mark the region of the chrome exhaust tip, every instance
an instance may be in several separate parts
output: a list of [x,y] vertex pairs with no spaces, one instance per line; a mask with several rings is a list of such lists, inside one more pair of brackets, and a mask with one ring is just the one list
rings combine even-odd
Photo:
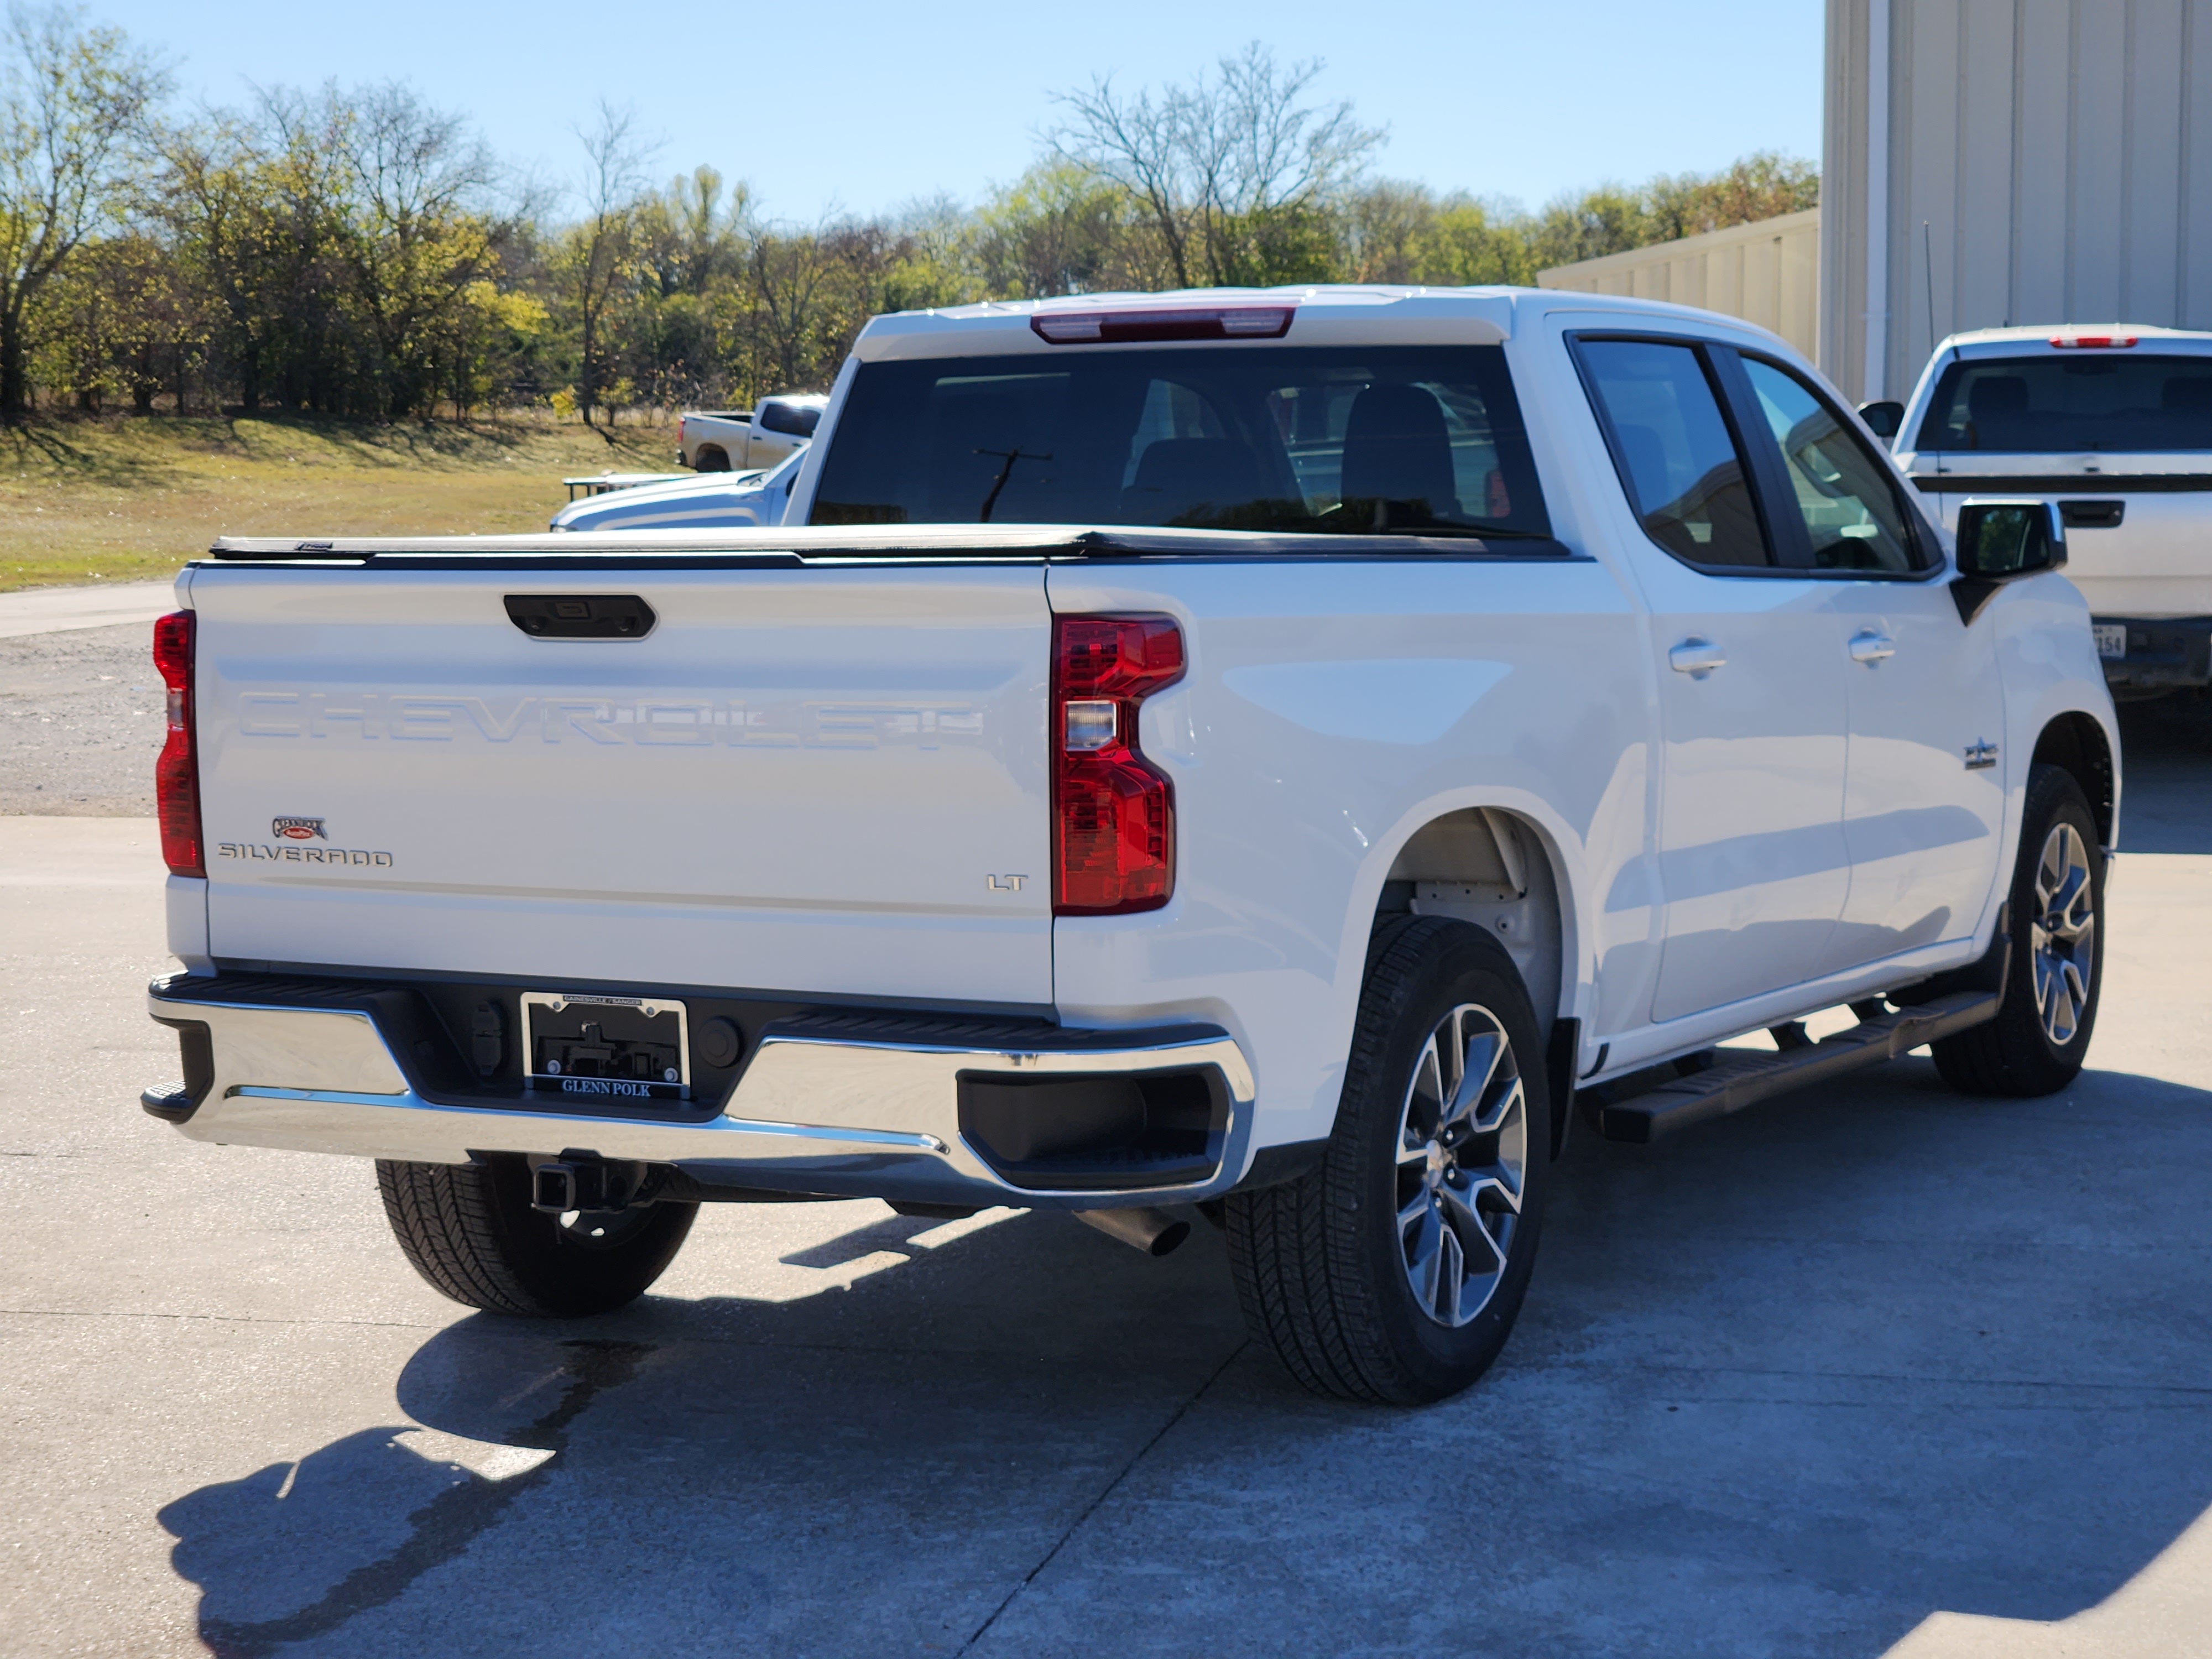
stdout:
[[1190,1225],[1164,1210],[1152,1207],[1076,1211],[1077,1218],[1103,1233],[1137,1249],[1155,1258],[1165,1256],[1181,1245],[1189,1236]]

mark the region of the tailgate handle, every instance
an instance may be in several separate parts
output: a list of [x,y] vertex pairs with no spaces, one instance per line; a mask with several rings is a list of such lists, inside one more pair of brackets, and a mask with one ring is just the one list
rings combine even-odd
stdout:
[[655,627],[656,614],[642,598],[632,595],[509,594],[504,597],[505,610],[514,624],[532,638],[570,640],[632,640],[643,638]]
[[2067,528],[2113,528],[2122,525],[2126,503],[2120,500],[2069,500],[2058,502],[2063,522]]

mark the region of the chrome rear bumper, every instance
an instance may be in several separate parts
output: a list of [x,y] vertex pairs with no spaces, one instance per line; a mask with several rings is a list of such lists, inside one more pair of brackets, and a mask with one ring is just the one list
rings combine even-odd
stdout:
[[[939,1202],[1085,1209],[1192,1201],[1219,1195],[1241,1175],[1251,1132],[1255,1080],[1242,1049],[1226,1033],[1201,1026],[1170,1035],[1132,1032],[1129,1046],[1105,1046],[1101,1032],[1081,1033],[1079,1048],[1006,1047],[941,1039],[830,1036],[767,1030],[720,1115],[685,1122],[532,1109],[521,1096],[514,1108],[435,1102],[417,1092],[370,1014],[356,1009],[212,1000],[203,994],[165,995],[159,984],[149,994],[151,1016],[173,1027],[205,1026],[204,1075],[177,1127],[197,1140],[418,1162],[465,1164],[474,1152],[512,1152],[550,1158],[574,1150],[614,1159],[678,1165],[708,1185]],[[1018,1079],[1196,1072],[1210,1073],[1229,1103],[1220,1159],[1208,1179],[1184,1185],[1106,1190],[1034,1190],[1005,1178],[962,1138],[957,1106],[961,1076]]]

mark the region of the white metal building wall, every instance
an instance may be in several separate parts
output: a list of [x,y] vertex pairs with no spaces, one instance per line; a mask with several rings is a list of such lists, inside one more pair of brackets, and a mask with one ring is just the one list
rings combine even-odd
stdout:
[[1820,362],[1853,397],[1904,396],[1940,337],[1966,329],[2008,324],[2114,322],[2212,328],[2212,0],[1826,0],[1827,77],[1823,163]]
[[1543,288],[1632,296],[1699,307],[1747,319],[1777,332],[1807,356],[1814,355],[1818,319],[1820,211],[1808,210],[1541,270],[1536,279]]

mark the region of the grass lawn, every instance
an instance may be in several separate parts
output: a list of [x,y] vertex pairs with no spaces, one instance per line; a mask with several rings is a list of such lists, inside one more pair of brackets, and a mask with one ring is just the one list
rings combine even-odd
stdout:
[[611,446],[597,431],[545,416],[388,425],[289,417],[217,418],[46,416],[0,428],[0,589],[167,576],[223,533],[297,536],[539,532],[567,498],[561,477],[605,471],[675,471],[673,426],[620,425]]

